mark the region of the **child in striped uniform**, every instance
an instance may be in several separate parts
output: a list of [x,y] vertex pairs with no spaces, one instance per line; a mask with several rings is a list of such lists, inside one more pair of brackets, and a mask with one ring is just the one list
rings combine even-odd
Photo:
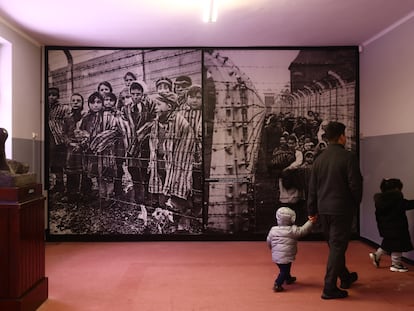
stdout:
[[50,185],[51,189],[50,190],[54,192],[64,192],[65,190],[63,175],[64,177],[64,167],[66,160],[67,149],[65,142],[65,135],[63,127],[65,120],[70,114],[70,109],[68,105],[64,105],[59,101],[60,93],[58,88],[54,87],[50,87],[48,90],[48,103],[49,107],[48,116],[49,144],[50,174],[55,181],[55,185]]
[[149,165],[150,177],[149,188],[152,193],[162,192],[168,199],[166,203],[167,208],[172,209],[175,213],[175,218],[178,218],[177,230],[182,231],[189,231],[188,210],[188,199],[192,189],[192,171],[194,147],[194,132],[187,120],[181,114],[175,110],[177,106],[176,96],[172,93],[167,94],[156,94],[153,98],[157,119],[153,122],[150,135],[150,161]]

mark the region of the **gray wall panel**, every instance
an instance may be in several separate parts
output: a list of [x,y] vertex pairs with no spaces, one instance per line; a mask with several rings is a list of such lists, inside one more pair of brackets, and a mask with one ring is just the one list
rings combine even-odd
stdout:
[[37,182],[43,183],[43,177],[42,158],[41,158],[43,151],[43,142],[36,140],[21,139],[17,138],[13,138],[12,143],[12,148],[13,160],[27,163],[30,167],[30,172],[36,173]]
[[[378,233],[375,217],[375,209],[373,199],[375,193],[380,191],[379,186],[382,178],[400,178],[404,185],[403,192],[406,199],[414,199],[414,133],[401,134],[378,136],[364,138],[360,140],[361,167],[364,178],[364,194],[360,214],[360,236],[374,242],[380,245],[381,239]],[[414,210],[407,212],[412,240],[414,240]],[[404,253],[405,257],[414,260],[414,250],[408,253]]]

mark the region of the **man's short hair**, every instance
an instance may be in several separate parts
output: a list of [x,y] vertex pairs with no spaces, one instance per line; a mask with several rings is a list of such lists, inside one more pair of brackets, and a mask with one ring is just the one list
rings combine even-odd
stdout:
[[345,130],[346,126],[342,123],[334,121],[330,121],[332,122],[329,122],[325,130],[325,134],[328,141],[338,141],[339,137],[344,134],[345,134]]

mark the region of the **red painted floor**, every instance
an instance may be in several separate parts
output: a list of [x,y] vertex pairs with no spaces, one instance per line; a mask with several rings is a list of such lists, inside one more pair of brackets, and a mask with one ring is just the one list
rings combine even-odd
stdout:
[[46,247],[46,275],[49,280],[49,298],[37,311],[153,311],[195,311],[312,310],[383,311],[414,310],[414,266],[408,265],[410,272],[402,273],[389,271],[390,257],[384,257],[378,269],[373,266],[367,254],[374,249],[361,241],[352,241],[349,246],[347,259],[349,270],[358,272],[360,278],[349,291],[349,297],[341,300],[324,300],[320,298],[323,282],[327,252],[326,242],[302,241],[299,245],[299,252],[292,269],[293,275],[297,277],[297,283],[285,286],[285,292],[276,293],[272,291],[273,282],[278,269],[271,261],[271,256],[265,242],[180,242],[48,243]]

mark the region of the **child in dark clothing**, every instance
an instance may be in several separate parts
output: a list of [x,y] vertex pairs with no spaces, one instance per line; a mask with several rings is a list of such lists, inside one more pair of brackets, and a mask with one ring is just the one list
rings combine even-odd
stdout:
[[376,211],[375,212],[379,234],[383,239],[381,245],[375,253],[370,253],[369,255],[375,267],[379,267],[381,256],[384,254],[391,254],[391,258],[392,264],[389,271],[398,272],[406,272],[409,270],[402,263],[402,252],[407,252],[414,249],[411,241],[408,226],[408,220],[405,212],[414,208],[414,200],[409,200],[405,199],[401,191],[403,187],[402,182],[398,179],[393,178],[391,179],[383,179],[380,186],[381,192],[374,195],[374,199]]

